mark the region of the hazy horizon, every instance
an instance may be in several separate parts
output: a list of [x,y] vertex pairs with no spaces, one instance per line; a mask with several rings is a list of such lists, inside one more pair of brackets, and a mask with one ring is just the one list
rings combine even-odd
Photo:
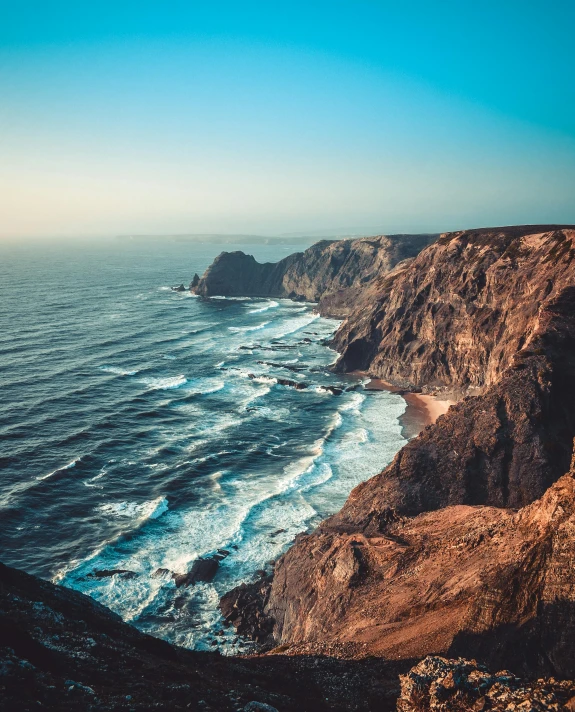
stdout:
[[62,1],[6,8],[0,32],[0,238],[6,241],[47,238],[110,238],[124,234],[220,234],[342,236],[357,234],[437,232],[475,227],[518,224],[575,223],[575,94],[570,39],[575,7],[568,2],[482,3],[480,8],[415,2],[404,9],[388,2],[298,2],[268,6],[255,2],[223,2],[212,8],[200,3],[125,2],[119,7],[105,0],[92,8]]

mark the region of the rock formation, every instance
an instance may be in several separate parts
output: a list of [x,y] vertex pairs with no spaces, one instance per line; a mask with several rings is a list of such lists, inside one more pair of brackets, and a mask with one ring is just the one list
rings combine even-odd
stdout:
[[264,616],[257,621],[262,631],[273,621],[273,641],[282,644],[302,644],[331,642],[357,645],[362,655],[376,655],[391,659],[417,658],[434,653],[472,655],[494,667],[509,666],[517,672],[575,676],[575,468],[553,485],[540,500],[516,512],[504,508],[456,505],[389,524],[384,535],[339,534],[326,530],[300,539],[277,564],[269,590],[265,592]]
[[412,669],[408,674],[401,676],[401,693],[397,707],[398,712],[481,712],[485,711],[502,712],[510,710],[523,710],[531,712],[572,712],[575,708],[575,684],[571,681],[561,681],[540,679],[532,681],[522,680],[509,671],[503,670],[493,674],[473,660],[458,659],[450,660],[440,657],[428,657]]
[[575,248],[573,244],[575,228],[563,229],[551,226],[523,226],[446,233],[436,242],[420,252],[406,268],[374,280],[370,286],[369,309],[363,299],[358,309],[353,310],[336,335],[334,346],[342,355],[337,368],[346,371],[362,369],[402,387],[425,386],[445,386],[462,390],[493,384],[508,367],[517,353],[526,346],[537,326],[540,307],[558,296],[565,287],[575,283]]
[[[405,659],[434,653],[473,656],[496,667],[504,666],[528,674],[575,675],[575,505],[574,468],[569,466],[575,429],[575,229],[526,226],[446,234],[412,260],[366,286],[372,304],[352,313],[340,328],[335,343],[342,353],[339,369],[362,368],[405,387],[438,386],[471,393],[401,450],[387,470],[354,489],[342,510],[322,524],[316,532],[298,537],[293,547],[276,563],[273,579],[229,593],[223,602],[231,622],[240,620],[253,636],[296,652],[328,644],[359,646],[358,653]],[[249,602],[249,615],[245,616],[241,601]]]
[[251,256],[239,251],[221,253],[198,281],[194,276],[191,286],[192,291],[202,296],[234,296],[283,297],[319,302],[322,313],[338,316],[346,315],[364,292],[365,285],[375,278],[390,271],[400,262],[413,257],[438,236],[430,234],[418,235],[397,235],[334,241],[324,240],[317,243],[302,253],[293,254],[276,263],[259,263]]

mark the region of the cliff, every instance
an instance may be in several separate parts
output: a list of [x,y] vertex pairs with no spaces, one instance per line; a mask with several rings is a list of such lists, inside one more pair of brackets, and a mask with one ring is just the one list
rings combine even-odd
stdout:
[[274,621],[273,640],[296,651],[314,652],[316,643],[355,645],[358,656],[376,655],[389,659],[419,658],[431,654],[474,656],[496,669],[506,666],[518,673],[574,677],[575,671],[575,468],[557,481],[541,499],[518,511],[494,507],[457,505],[393,522],[380,535],[340,534],[326,529],[300,539],[277,564],[263,612]]
[[421,657],[430,653],[476,655],[488,664],[508,666],[528,674],[574,675],[575,585],[572,572],[575,559],[574,471],[570,464],[575,428],[575,229],[526,226],[446,234],[411,261],[367,285],[371,304],[349,314],[334,341],[342,353],[339,369],[361,368],[401,385],[442,387],[478,393],[464,398],[401,450],[386,471],[355,488],[342,510],[309,535],[302,535],[276,565],[273,578],[232,591],[222,601],[223,612],[246,631],[271,645],[281,644],[293,651],[313,651],[318,643],[359,644],[358,653],[396,658]]
[[319,302],[322,313],[338,316],[347,314],[363,293],[365,285],[377,277],[389,272],[399,263],[418,254],[422,249],[437,238],[436,234],[382,236],[352,240],[320,241],[302,253],[293,254],[276,263],[259,263],[251,256],[239,251],[221,253],[200,279],[194,278],[191,287],[192,291],[202,296],[233,296],[282,297]]
[[344,371],[360,369],[403,387],[447,387],[461,391],[493,384],[509,366],[516,353],[528,344],[536,327],[540,308],[559,295],[564,288],[575,283],[573,238],[575,228],[560,228],[553,226],[520,226],[509,228],[495,228],[443,234],[436,242],[420,252],[404,270],[380,277],[370,285],[369,309],[364,300],[349,316],[336,335],[334,345],[341,354],[338,369]]

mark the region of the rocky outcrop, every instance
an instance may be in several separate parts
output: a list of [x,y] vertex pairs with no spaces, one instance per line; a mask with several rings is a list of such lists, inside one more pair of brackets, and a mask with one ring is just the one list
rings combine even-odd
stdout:
[[231,296],[284,297],[319,302],[322,313],[338,316],[346,315],[365,291],[365,286],[375,278],[387,273],[403,260],[413,257],[438,236],[433,234],[382,236],[352,240],[320,241],[302,253],[293,254],[276,263],[259,263],[251,256],[239,251],[221,253],[200,279],[192,281],[191,290],[202,296]]
[[344,371],[362,369],[402,387],[442,386],[464,390],[483,387],[496,382],[511,363],[516,353],[526,346],[536,328],[541,307],[558,296],[564,288],[575,284],[575,229],[552,226],[521,226],[447,233],[424,250],[404,269],[379,278],[370,285],[369,305],[364,301],[353,311],[337,333],[334,344],[341,355],[338,368]]
[[398,712],[481,712],[489,710],[500,712],[508,710],[523,710],[531,712],[572,712],[575,708],[575,683],[571,681],[558,681],[552,678],[526,681],[505,670],[493,674],[473,660],[458,659],[451,660],[440,657],[428,657],[413,668],[408,674],[401,676],[401,693],[397,707]]
[[308,652],[326,644],[358,646],[359,653],[404,659],[432,654],[476,655],[482,661],[532,674],[574,675],[575,641],[575,534],[573,467],[568,475],[575,427],[575,229],[520,227],[447,234],[413,259],[366,286],[372,305],[365,303],[342,324],[335,343],[342,352],[339,369],[363,368],[376,375],[409,387],[432,385],[472,392],[400,451],[387,470],[355,488],[342,510],[311,534],[300,536],[278,563],[258,616],[250,615],[253,633],[268,643]]
[[537,501],[518,511],[494,507],[458,505],[389,523],[383,535],[343,534],[325,530],[303,537],[278,561],[263,612],[268,619],[259,618],[260,631],[273,620],[273,642],[290,646],[294,653],[303,645],[309,651],[326,642],[357,645],[360,656],[375,655],[390,659],[418,658],[430,654],[462,654],[475,657],[498,670],[503,665],[519,673],[575,676],[575,466]]
[[301,658],[281,656],[250,658],[226,658],[214,653],[191,652],[141,633],[92,599],[77,592],[47,582],[0,564],[0,709],[5,710],[102,710],[197,710],[219,712],[258,710],[280,710],[284,712],[367,712],[371,710],[392,712],[399,692],[399,674],[407,671],[411,665],[380,660],[348,661],[325,658]]
[[575,435],[575,287],[565,287],[561,293],[540,308],[529,340],[515,356],[499,381],[486,388],[482,395],[464,398],[403,448],[385,471],[355,488],[341,511],[328,522],[329,526],[351,530],[378,531],[397,515],[412,515],[456,504],[487,504],[500,507],[522,507],[539,497],[568,469]]

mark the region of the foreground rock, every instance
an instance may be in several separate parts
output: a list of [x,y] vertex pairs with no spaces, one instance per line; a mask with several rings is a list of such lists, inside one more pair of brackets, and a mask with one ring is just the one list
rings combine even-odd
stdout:
[[[254,605],[245,619],[243,602],[257,603],[256,595],[243,588],[234,615],[255,626],[261,640],[273,625],[268,643],[303,646],[313,653],[315,644],[355,644],[362,655],[376,655],[391,659],[419,658],[429,654],[462,654],[475,657],[494,668],[509,667],[523,674],[575,677],[575,467],[537,501],[518,511],[492,507],[455,506],[390,523],[384,535],[319,533],[302,537],[277,564],[272,582],[258,588],[264,605],[258,616]],[[228,593],[228,610],[234,608]]]
[[211,710],[215,712],[276,709],[282,712],[345,712],[393,711],[399,691],[399,673],[407,672],[409,665],[377,660],[355,662],[338,660],[273,656],[248,659],[230,659],[211,653],[191,652],[143,634],[88,597],[0,564],[0,709],[22,711],[43,709],[84,711],[155,710]]
[[575,682],[569,681],[543,680],[525,681],[505,670],[492,674],[484,667],[465,659],[450,660],[440,657],[428,657],[412,669],[408,674],[401,676],[401,695],[397,706],[398,712],[481,712],[489,710],[500,712],[511,710],[523,710],[530,712],[570,712],[575,710]]
[[393,269],[399,262],[417,255],[424,247],[437,238],[436,234],[398,235],[335,241],[322,240],[302,253],[296,253],[276,263],[259,263],[251,256],[238,251],[221,253],[207,270],[201,279],[193,279],[191,290],[202,296],[230,296],[283,297],[319,302],[320,311],[325,315],[344,316],[356,305],[360,296],[364,293],[366,284]]

